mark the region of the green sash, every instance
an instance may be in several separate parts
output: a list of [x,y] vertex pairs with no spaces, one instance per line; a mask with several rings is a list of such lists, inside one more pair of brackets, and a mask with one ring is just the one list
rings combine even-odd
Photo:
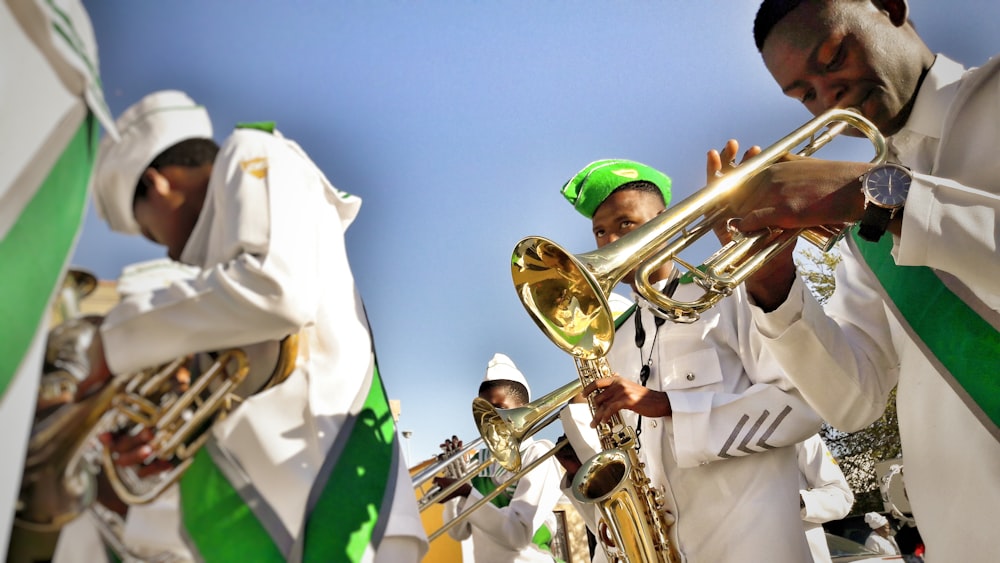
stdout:
[[[380,542],[380,517],[384,522],[389,513],[384,503],[392,500],[386,485],[395,466],[391,462],[395,445],[394,423],[377,367],[361,412],[347,420],[341,432],[350,434],[306,521],[302,562],[360,562],[370,543]],[[181,501],[183,522],[189,539],[203,560],[210,563],[235,561],[282,562],[287,558],[249,505],[216,465],[208,451],[201,449],[181,481]]]
[[61,279],[62,272],[79,230],[87,197],[89,180],[96,153],[98,130],[93,114],[88,113],[39,188],[0,243],[0,263],[8,275],[0,276],[0,317],[9,329],[0,340],[0,399],[17,371],[28,348],[48,310],[49,301]]
[[[544,523],[535,532],[532,538],[532,543],[539,547],[544,552],[551,554],[551,544],[553,537],[552,531]],[[472,478],[469,484],[485,496],[493,492],[496,487],[492,477],[480,475]],[[514,486],[508,486],[508,490],[495,496],[490,502],[496,506],[502,508],[508,506],[512,499]]]
[[930,357],[931,362],[941,366],[942,375],[953,380],[969,399],[965,401],[994,436],[1000,435],[1000,332],[948,288],[930,267],[896,266],[891,254],[893,244],[892,237],[886,236],[878,243],[870,243],[859,238],[855,229],[852,235],[862,256],[880,282],[904,325]]

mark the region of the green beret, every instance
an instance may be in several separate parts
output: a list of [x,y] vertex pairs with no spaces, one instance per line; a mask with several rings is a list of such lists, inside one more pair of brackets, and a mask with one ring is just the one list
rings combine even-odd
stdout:
[[658,170],[638,162],[620,159],[606,159],[593,162],[580,171],[562,187],[561,194],[585,217],[592,218],[596,210],[614,190],[628,183],[639,181],[647,181],[658,187],[663,197],[665,205],[669,206],[671,195],[671,179]]

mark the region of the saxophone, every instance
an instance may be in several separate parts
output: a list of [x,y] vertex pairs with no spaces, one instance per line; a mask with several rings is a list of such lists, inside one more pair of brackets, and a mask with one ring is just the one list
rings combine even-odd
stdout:
[[[645,562],[679,563],[681,559],[670,539],[675,518],[666,509],[664,488],[652,486],[638,455],[638,442],[634,429],[623,422],[619,413],[615,413],[608,422],[598,424],[597,429],[602,451],[583,463],[573,480],[572,493],[579,502],[595,505],[601,516],[599,536],[608,561],[626,563]],[[581,383],[585,387],[600,378],[613,376],[606,356],[593,359],[574,358]],[[593,396],[587,398],[594,413]]]

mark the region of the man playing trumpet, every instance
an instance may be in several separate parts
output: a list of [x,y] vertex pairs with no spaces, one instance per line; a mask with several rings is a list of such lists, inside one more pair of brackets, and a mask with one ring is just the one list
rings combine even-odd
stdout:
[[[563,414],[564,430],[582,460],[599,449],[593,426],[619,412],[638,434],[640,458],[653,485],[664,487],[667,508],[673,514],[676,549],[688,563],[755,561],[798,563],[811,559],[801,522],[795,445],[819,430],[820,420],[789,383],[778,366],[755,348],[746,294],[741,288],[689,325],[664,322],[652,312],[652,306],[636,292],[634,308],[619,325],[607,359],[617,375],[598,379],[583,390],[584,396],[593,393],[594,417],[585,404],[571,403]],[[591,223],[597,246],[602,248],[663,212],[670,199],[670,178],[650,167],[629,160],[602,160],[589,164],[562,187],[562,193]],[[696,297],[702,291],[667,263],[651,279],[660,290],[683,299]],[[623,279],[634,285],[632,272]]]

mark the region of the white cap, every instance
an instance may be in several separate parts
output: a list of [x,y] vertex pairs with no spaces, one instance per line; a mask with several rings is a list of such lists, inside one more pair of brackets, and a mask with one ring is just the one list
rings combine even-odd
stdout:
[[506,380],[513,381],[521,384],[525,387],[530,400],[530,388],[524,376],[509,357],[501,353],[496,353],[488,364],[485,376],[483,381]]
[[135,220],[132,209],[135,188],[142,174],[155,157],[168,148],[184,140],[195,138],[212,138],[212,125],[206,110],[181,91],[169,90],[149,94],[123,112],[116,124],[121,139],[117,142],[107,135],[102,139],[97,156],[93,178],[93,186],[96,211],[109,225],[112,230],[129,234],[140,234],[140,228]]
[[886,525],[888,521],[886,517],[876,512],[870,512],[865,514],[865,522],[873,529],[877,529],[882,527]]

